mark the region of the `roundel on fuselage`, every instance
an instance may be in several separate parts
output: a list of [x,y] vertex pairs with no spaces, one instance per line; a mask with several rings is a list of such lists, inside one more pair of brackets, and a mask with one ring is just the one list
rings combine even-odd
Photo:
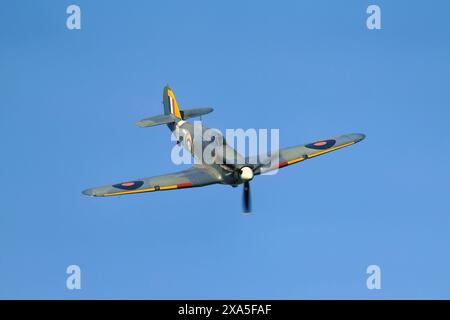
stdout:
[[322,150],[328,149],[334,146],[336,142],[336,140],[332,139],[328,139],[330,140],[325,140],[319,141],[305,145],[307,146],[304,146],[311,149]]
[[188,132],[186,139],[186,146],[189,152],[192,152],[192,139],[189,133]]

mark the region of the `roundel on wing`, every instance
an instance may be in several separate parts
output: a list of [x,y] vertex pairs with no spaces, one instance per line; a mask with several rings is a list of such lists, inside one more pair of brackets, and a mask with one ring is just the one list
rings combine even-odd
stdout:
[[324,150],[330,148],[335,145],[336,141],[337,140],[331,139],[329,140],[324,140],[311,143],[305,146],[306,147],[311,149]]
[[113,187],[120,189],[127,190],[133,190],[138,188],[142,186],[144,182],[142,181],[128,181],[130,182],[125,182],[113,185]]

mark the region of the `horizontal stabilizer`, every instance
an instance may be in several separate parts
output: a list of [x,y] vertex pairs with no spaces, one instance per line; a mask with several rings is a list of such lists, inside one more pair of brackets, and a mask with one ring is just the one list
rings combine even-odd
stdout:
[[200,117],[198,116],[204,115],[210,113],[215,109],[211,108],[197,108],[195,109],[188,109],[182,110],[180,111],[182,119],[185,120],[191,118]]
[[177,121],[178,119],[173,116],[172,114],[167,114],[169,115],[160,115],[147,118],[141,120],[136,123],[137,126],[142,127],[151,127],[159,125],[172,123]]

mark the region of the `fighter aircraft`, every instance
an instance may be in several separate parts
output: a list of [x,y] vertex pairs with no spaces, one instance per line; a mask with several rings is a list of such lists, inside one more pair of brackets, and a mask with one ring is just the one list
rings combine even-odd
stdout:
[[[220,144],[219,152],[215,155],[215,160],[213,164],[199,163],[195,164],[189,169],[175,173],[127,181],[85,190],[81,193],[89,196],[102,197],[117,196],[206,186],[214,184],[220,184],[229,185],[235,187],[243,183],[243,208],[246,213],[251,212],[250,193],[250,181],[256,176],[269,171],[286,167],[354,144],[364,139],[365,134],[347,134],[324,140],[320,140],[300,146],[280,149],[275,160],[270,157],[262,160],[258,157],[251,158],[242,156],[226,142],[223,136],[213,141],[204,141],[202,136],[201,148],[194,147],[193,141],[196,137],[194,135],[194,125],[185,120],[197,117],[213,112],[213,108],[185,109],[181,111],[172,90],[167,85],[163,91],[163,100],[164,114],[147,118],[136,123],[140,127],[151,127],[159,125],[167,125],[172,132],[178,139],[177,143],[183,146],[196,159],[202,159],[204,149],[211,143]],[[201,125],[203,131],[209,129]]]

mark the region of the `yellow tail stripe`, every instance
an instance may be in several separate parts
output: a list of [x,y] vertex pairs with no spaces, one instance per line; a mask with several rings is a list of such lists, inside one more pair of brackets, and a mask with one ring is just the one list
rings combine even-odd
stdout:
[[179,109],[178,104],[175,97],[173,91],[169,89],[168,91],[168,95],[172,98],[173,106],[173,111],[175,116],[181,119],[181,114]]

